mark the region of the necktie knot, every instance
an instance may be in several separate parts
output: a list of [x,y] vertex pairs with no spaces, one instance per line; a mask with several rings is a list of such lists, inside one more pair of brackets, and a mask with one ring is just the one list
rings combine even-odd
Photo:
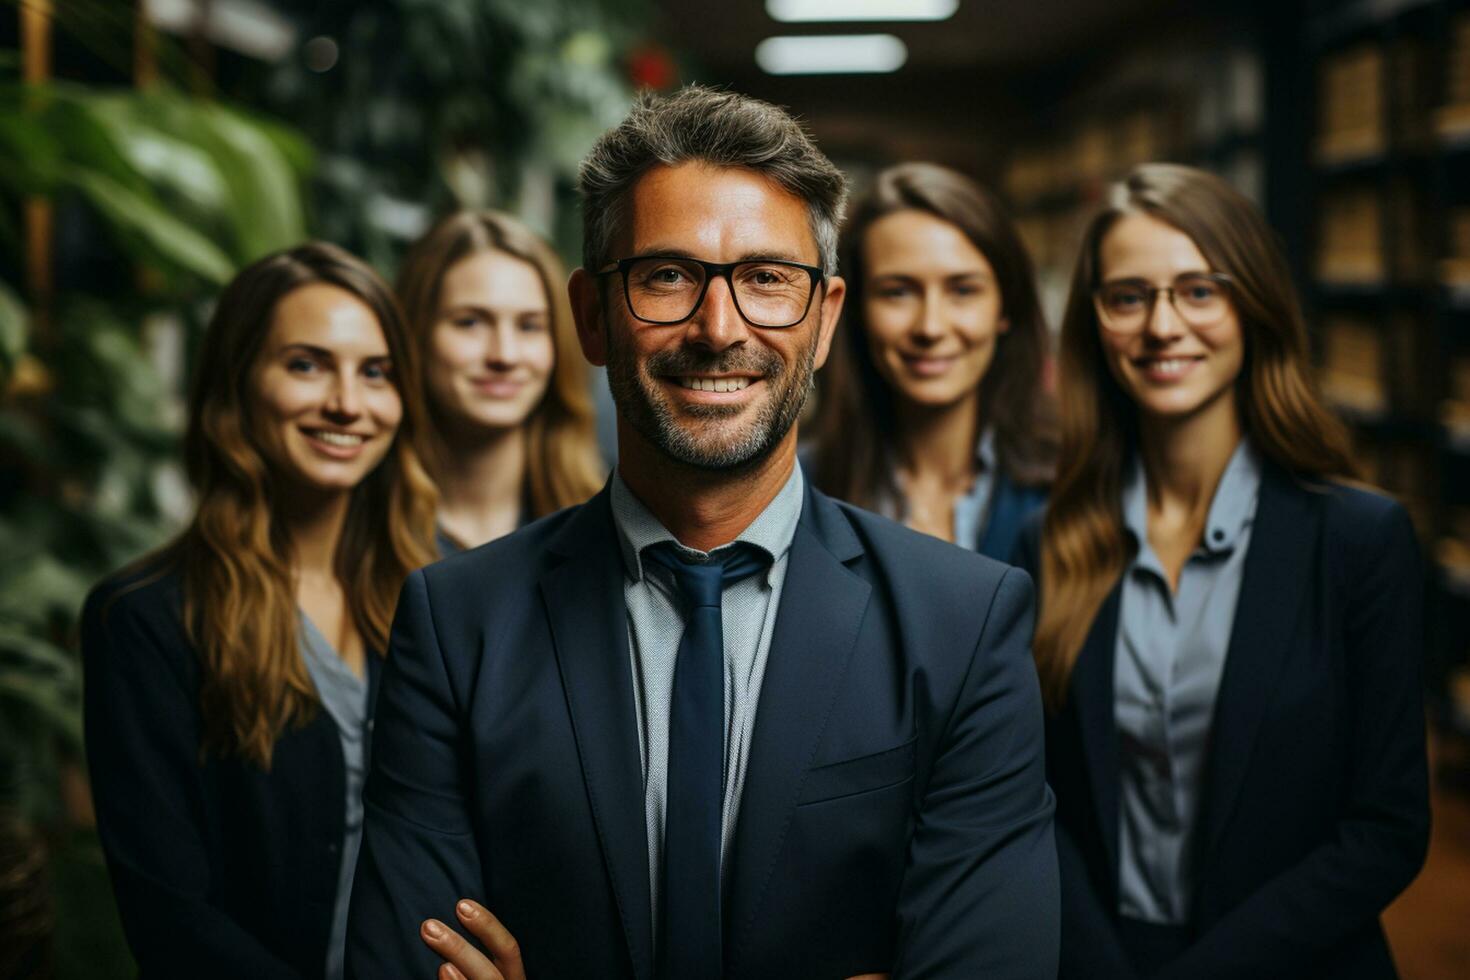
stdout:
[[669,570],[685,603],[692,608],[721,606],[722,588],[768,569],[771,563],[771,556],[762,549],[745,542],[738,542],[712,553],[708,562],[688,561],[675,543],[666,541],[647,547],[643,553],[644,557]]

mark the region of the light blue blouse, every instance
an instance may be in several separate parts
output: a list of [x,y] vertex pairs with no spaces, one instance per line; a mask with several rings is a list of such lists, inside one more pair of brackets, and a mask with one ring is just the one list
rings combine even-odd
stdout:
[[[978,551],[989,519],[998,471],[994,432],[987,426],[978,438],[975,452],[976,475],[968,490],[955,498],[953,514],[955,544],[972,551]],[[907,520],[907,503],[901,493],[895,496],[886,496],[874,502],[874,510],[883,516],[901,523]]]
[[337,890],[327,955],[325,977],[329,980],[343,980],[348,906],[352,882],[362,835],[364,767],[368,688],[367,678],[357,676],[308,617],[301,613],[300,644],[309,674],[325,709],[337,727],[342,746],[346,779],[344,830]]
[[1261,457],[1243,439],[1224,470],[1209,510],[1203,542],[1184,563],[1177,592],[1171,592],[1166,573],[1147,539],[1147,486],[1141,459],[1135,457],[1121,495],[1124,523],[1137,549],[1123,577],[1114,669],[1115,722],[1120,736],[1119,913],[1130,918],[1161,924],[1182,924],[1188,921],[1194,882],[1193,837],[1215,702],[1231,636],[1262,474]]

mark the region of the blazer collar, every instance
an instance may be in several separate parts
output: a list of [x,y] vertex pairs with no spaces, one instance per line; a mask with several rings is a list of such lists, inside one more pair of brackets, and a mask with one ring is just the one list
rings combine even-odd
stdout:
[[1100,607],[1073,668],[1068,696],[1070,704],[1074,705],[1080,742],[1094,806],[1094,816],[1104,847],[1107,864],[1110,901],[1114,900],[1118,873],[1119,786],[1119,742],[1114,713],[1114,667],[1122,582],[1121,577]]
[[651,980],[654,960],[642,767],[640,759],[628,648],[627,618],[622,585],[624,572],[609,502],[608,486],[569,517],[548,543],[549,550],[567,559],[546,570],[539,582],[570,714],[581,767],[606,867],[636,978]]
[[1217,695],[1210,741],[1210,753],[1206,761],[1197,840],[1206,853],[1214,849],[1236,805],[1256,737],[1283,667],[1300,641],[1298,627],[1313,598],[1321,516],[1316,496],[1278,466],[1265,466],[1225,665]]
[[815,755],[848,666],[871,593],[870,585],[846,566],[865,553],[845,514],[828,497],[808,487],[791,550],[762,688],[727,876],[725,975],[738,976],[742,955],[760,932],[758,922],[762,899],[775,870],[806,771]]
[[[1296,641],[1297,625],[1313,593],[1308,584],[1320,528],[1312,494],[1276,465],[1265,463],[1227,656],[1216,700],[1195,843],[1205,853],[1213,850],[1237,802],[1255,738],[1282,667]],[[1107,881],[1116,886],[1118,867],[1119,799],[1119,746],[1114,711],[1114,666],[1121,591],[1121,578],[1100,608],[1072,673],[1070,700],[1074,705],[1097,823],[1107,853]]]
[[[731,973],[741,951],[758,932],[756,917],[765,888],[774,871],[800,788],[843,680],[871,591],[869,584],[846,567],[865,552],[842,509],[808,484],[791,549],[758,709],[727,878],[726,969]],[[645,816],[622,584],[624,569],[606,488],[572,515],[548,543],[549,550],[567,560],[554,565],[540,580],[596,827],[636,976],[647,980],[654,971]]]

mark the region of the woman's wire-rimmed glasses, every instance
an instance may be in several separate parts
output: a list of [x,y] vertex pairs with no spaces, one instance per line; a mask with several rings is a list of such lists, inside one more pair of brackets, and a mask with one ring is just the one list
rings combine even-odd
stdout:
[[1095,306],[1103,327],[1115,333],[1131,333],[1142,329],[1151,317],[1159,294],[1167,292],[1172,307],[1184,322],[1194,328],[1210,328],[1222,322],[1230,312],[1232,277],[1222,273],[1191,272],[1176,276],[1169,286],[1154,286],[1142,279],[1118,279],[1102,283],[1094,291]]
[[702,303],[711,280],[724,277],[738,312],[750,325],[774,330],[794,326],[805,319],[818,284],[826,280],[821,268],[783,260],[766,259],[724,263],[714,263],[683,256],[645,255],[619,259],[611,266],[596,273],[597,277],[620,273],[627,307],[634,318],[653,325],[675,325],[690,319]]

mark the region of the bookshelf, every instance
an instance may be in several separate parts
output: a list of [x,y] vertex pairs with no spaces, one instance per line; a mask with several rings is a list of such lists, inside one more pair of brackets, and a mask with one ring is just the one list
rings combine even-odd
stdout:
[[1052,325],[1059,322],[1082,229],[1095,212],[1108,185],[1139,163],[1161,160],[1195,163],[1225,175],[1259,201],[1263,187],[1262,126],[1264,101],[1262,64],[1253,44],[1237,33],[1223,45],[1212,31],[1208,36],[1181,40],[1171,37],[1168,44],[1132,52],[1075,84],[1075,93],[1046,108],[1033,122],[1032,132],[1012,147],[998,181],[1036,265],[1043,306]]
[[1429,681],[1433,719],[1448,736],[1470,740],[1470,4],[1462,0],[1358,0],[1314,6],[1298,44],[1299,87],[1310,94],[1313,131],[1303,135],[1298,157],[1308,162],[1296,185],[1305,188],[1305,253],[1298,270],[1309,281],[1308,312],[1317,332],[1324,393],[1351,423],[1365,476],[1396,494],[1410,508],[1431,567]]

